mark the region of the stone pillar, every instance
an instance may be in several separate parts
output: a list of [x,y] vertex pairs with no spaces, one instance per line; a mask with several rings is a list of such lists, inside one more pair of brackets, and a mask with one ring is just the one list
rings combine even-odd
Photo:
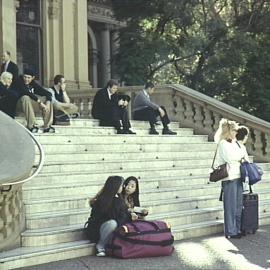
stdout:
[[110,60],[111,60],[110,53],[110,32],[108,27],[106,27],[101,30],[101,73],[101,84],[105,86],[107,82],[111,77],[111,69]]
[[[111,59],[113,59],[116,55],[118,52],[120,46],[119,37],[119,32],[117,30],[113,30],[111,34],[111,50],[112,54]],[[111,76],[115,79],[119,79],[119,74],[118,76],[117,69],[115,67],[114,63],[112,63],[111,66]]]
[[74,51],[75,59],[75,78],[79,85],[80,90],[84,88],[89,88],[88,69],[88,28],[87,5],[87,0],[77,0],[75,11],[75,30],[74,34],[75,38],[75,53]]
[[6,50],[10,51],[11,52],[11,56],[13,61],[16,62],[16,52],[17,54],[16,45],[16,7],[18,7],[19,1],[15,0],[2,0],[0,6],[0,16],[1,20],[0,27],[0,51],[1,53]]

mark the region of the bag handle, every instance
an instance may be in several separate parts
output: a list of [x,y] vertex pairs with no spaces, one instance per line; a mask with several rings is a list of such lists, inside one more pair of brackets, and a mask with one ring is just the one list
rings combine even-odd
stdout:
[[139,228],[135,225],[137,224],[135,223],[140,222],[149,224],[153,226],[155,230],[159,231],[160,229],[156,223],[151,221],[143,220],[136,220],[138,221],[134,221],[130,223],[129,223],[135,230],[136,232],[140,232]]
[[174,238],[172,235],[171,238],[167,240],[157,241],[153,241],[143,240],[128,238],[122,235],[117,233],[117,236],[121,239],[127,242],[129,242],[135,244],[149,245],[158,246],[168,246],[174,243]]

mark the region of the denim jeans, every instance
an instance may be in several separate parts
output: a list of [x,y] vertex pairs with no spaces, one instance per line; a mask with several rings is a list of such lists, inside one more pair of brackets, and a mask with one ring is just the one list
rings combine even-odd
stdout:
[[117,228],[117,223],[116,221],[112,219],[113,220],[109,220],[103,223],[100,228],[100,238],[96,246],[97,251],[104,250],[106,245],[111,239],[113,231]]
[[222,184],[224,192],[223,198],[224,214],[224,231],[226,236],[236,235],[241,232],[241,219],[243,203],[243,185],[241,180],[239,179],[234,179],[236,180],[228,181],[224,181]]

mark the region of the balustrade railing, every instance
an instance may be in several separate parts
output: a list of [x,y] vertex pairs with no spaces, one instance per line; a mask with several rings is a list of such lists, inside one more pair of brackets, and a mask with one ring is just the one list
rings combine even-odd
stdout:
[[[205,134],[209,136],[209,140],[213,140],[214,134],[218,127],[219,122],[221,118],[227,118],[238,122],[250,128],[250,137],[247,143],[247,148],[250,155],[254,155],[256,161],[261,161],[270,162],[270,123],[242,111],[203,94],[181,85],[164,85],[157,88],[152,98],[157,103],[165,106],[170,116],[172,121],[179,121],[181,127],[189,127],[194,129],[195,133],[200,134]],[[91,110],[93,97],[97,89],[93,89],[90,91],[80,91],[70,93],[71,98],[75,104],[79,106],[82,117],[91,118]],[[123,92],[130,95],[132,101],[136,94],[142,87],[134,86],[136,87],[120,87],[119,91]],[[130,116],[131,116],[132,104],[129,107]]]

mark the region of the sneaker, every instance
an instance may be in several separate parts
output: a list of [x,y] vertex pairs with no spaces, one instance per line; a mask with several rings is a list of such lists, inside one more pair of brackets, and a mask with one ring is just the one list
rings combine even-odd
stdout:
[[159,135],[159,134],[156,129],[152,128],[151,128],[149,132],[150,135]]
[[28,130],[32,133],[38,133],[39,129],[38,127],[34,126]]
[[42,131],[45,133],[55,133],[55,128],[51,127],[49,127],[45,129]]
[[75,113],[71,115],[72,120],[73,119],[78,118],[80,117],[80,113]]
[[106,255],[105,251],[103,250],[98,251],[100,250],[98,250],[96,254],[97,257],[105,257]]
[[163,129],[162,134],[165,135],[177,135],[177,133],[172,131],[169,129]]

